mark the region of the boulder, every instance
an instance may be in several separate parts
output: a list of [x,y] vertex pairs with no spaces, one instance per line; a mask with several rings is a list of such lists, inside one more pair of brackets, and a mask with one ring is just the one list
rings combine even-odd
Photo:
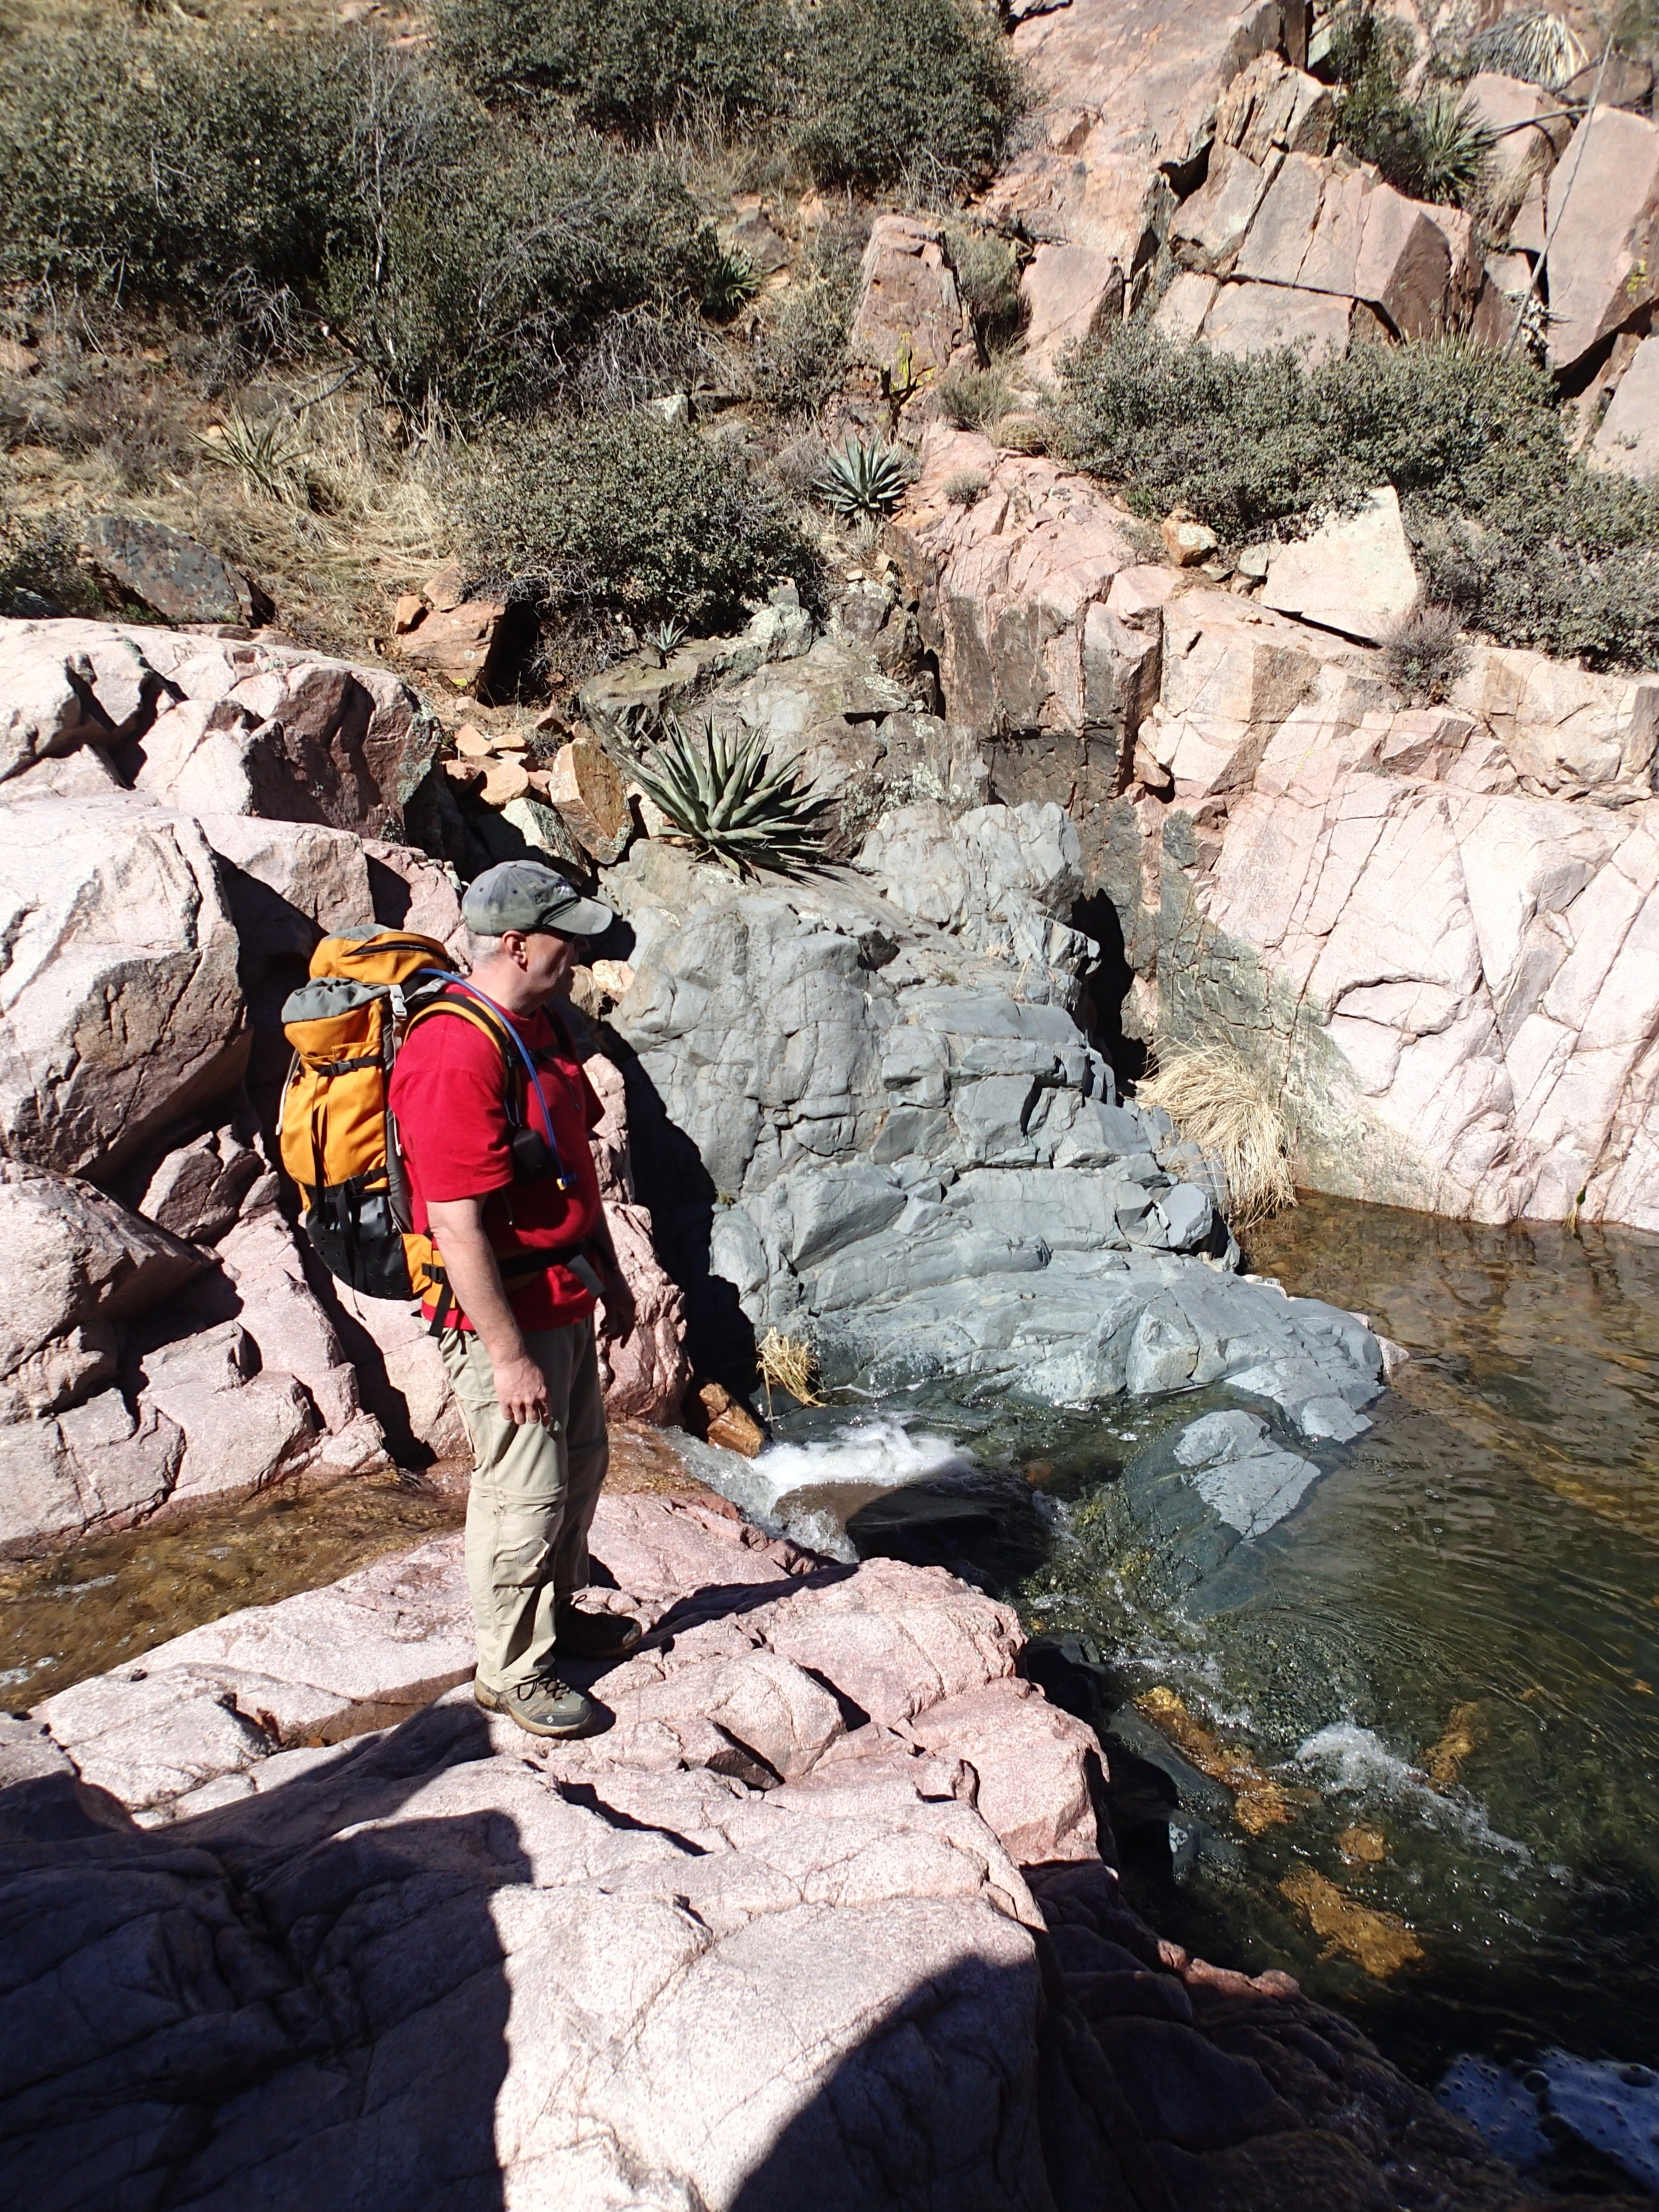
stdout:
[[[1373,1395],[1382,1353],[1351,1316],[1312,1328],[1274,1296],[1182,1255],[1204,1250],[1223,1261],[1235,1251],[1206,1197],[1158,1164],[1164,1134],[1135,1108],[1117,1104],[1109,1071],[1065,1010],[1069,980],[1040,945],[973,948],[845,878],[833,885],[738,886],[664,847],[647,843],[606,879],[636,933],[634,982],[609,1019],[637,1058],[653,1118],[634,1129],[635,1175],[673,1274],[687,1286],[691,1354],[702,1372],[739,1371],[738,1323],[809,1339],[828,1381],[884,1390],[939,1377],[1054,1403],[1220,1380],[1241,1371],[1290,1413],[1335,1395],[1357,1407]],[[969,821],[960,849],[951,823],[916,816],[894,824],[889,866],[902,884],[933,878],[947,898],[957,871],[1012,867],[1020,843],[1011,825]],[[1059,810],[1006,810],[1033,838],[1022,868],[1048,849],[1047,896],[1068,905],[1075,876]],[[698,1148],[701,1176],[682,1151],[685,1136]],[[1062,1239],[1057,1224],[1075,1216],[1079,1233]]]
[[304,1232],[291,1230],[281,1214],[272,1209],[241,1219],[219,1243],[215,1255],[232,1293],[226,1302],[256,1346],[261,1371],[292,1376],[303,1385],[328,1434],[337,1437],[355,1421],[362,1408],[356,1377],[328,1315],[308,1285],[296,1237]]
[[1418,580],[1401,516],[1398,495],[1390,485],[1372,492],[1356,514],[1330,517],[1306,538],[1280,546],[1271,555],[1261,604],[1370,643],[1384,640],[1418,602]]
[[1269,178],[1264,170],[1242,153],[1219,144],[1213,149],[1205,184],[1183,203],[1170,225],[1170,242],[1179,260],[1188,269],[1220,273],[1229,269],[1268,188]]
[[603,1053],[592,1050],[585,1055],[584,1067],[605,1110],[603,1119],[591,1136],[606,1220],[619,1267],[635,1297],[636,1326],[626,1343],[601,1342],[606,1410],[614,1418],[629,1418],[659,1426],[676,1423],[692,1371],[684,1347],[686,1331],[684,1293],[663,1268],[655,1249],[650,1212],[639,1203],[629,1147],[626,1085],[621,1068]]
[[1411,201],[1379,179],[1373,170],[1305,155],[1287,155],[1265,194],[1232,265],[1237,277],[1364,301],[1401,337],[1424,337],[1459,329],[1473,301],[1478,281],[1467,222],[1449,210]]
[[[1200,304],[1195,293],[1176,300],[1170,317],[1200,310],[1200,319],[1188,335],[1200,336],[1217,350],[1245,357],[1288,345],[1303,352],[1310,366],[1324,359],[1346,356],[1357,335],[1381,331],[1375,317],[1361,302],[1332,294],[1275,284],[1227,282]],[[1160,315],[1170,302],[1160,303]]]
[[1036,366],[1052,373],[1067,346],[1103,332],[1121,319],[1126,285],[1124,267],[1115,252],[1085,245],[1045,243],[1039,245],[1021,276],[1019,289],[1024,319],[1027,352]]
[[848,334],[848,361],[878,373],[885,386],[903,395],[944,369],[967,335],[967,319],[940,228],[900,214],[877,216],[862,257],[860,292]]
[[1550,131],[1543,127],[1543,118],[1557,119],[1562,102],[1534,83],[1484,70],[1469,79],[1464,96],[1477,121],[1494,136],[1488,158],[1489,188],[1494,198],[1516,207],[1533,178],[1548,174],[1555,161],[1555,144]]
[[239,1121],[208,1131],[168,1152],[150,1175],[137,1204],[137,1213],[182,1240],[198,1245],[216,1243],[236,1219],[258,1184],[274,1191],[275,1177],[249,1121]]
[[249,1050],[234,934],[213,854],[193,822],[138,811],[118,798],[91,801],[45,799],[0,809],[0,941],[7,947],[0,981],[0,1140],[13,1158],[69,1172],[107,1176],[152,1145],[162,1129],[228,1091],[240,1079]]
[[1608,336],[1633,321],[1659,295],[1659,126],[1620,109],[1598,106],[1580,123],[1546,188],[1550,305],[1547,360],[1556,374],[1569,372]]
[[[891,526],[902,564],[918,600],[923,641],[935,654],[952,722],[1019,732],[1099,731],[1110,748],[1103,787],[1113,788],[1124,712],[1118,693],[1119,640],[1105,604],[1113,577],[1137,560],[1126,516],[1093,481],[1049,460],[996,452],[983,437],[934,425],[923,438],[921,470]],[[971,507],[957,506],[945,495],[945,484],[965,466],[986,477],[988,489]]]
[[1595,435],[1588,458],[1593,464],[1640,479],[1659,475],[1659,339],[1643,338],[1618,383],[1607,411]]
[[253,1372],[258,1353],[246,1329],[234,1321],[161,1346],[144,1356],[140,1407],[153,1409],[182,1433],[185,1444],[168,1502],[193,1504],[210,1497],[219,1503],[252,1493],[296,1468],[309,1457],[318,1427],[309,1395],[291,1375]]
[[258,626],[271,621],[276,611],[268,595],[244,573],[193,539],[161,524],[106,514],[92,520],[85,528],[86,548],[93,569],[124,599],[134,600],[168,623]]
[[624,778],[607,753],[592,738],[577,738],[564,744],[556,755],[549,775],[547,795],[582,848],[599,864],[609,866],[620,858],[633,829]]
[[407,631],[393,635],[386,648],[407,666],[442,678],[459,690],[483,689],[510,611],[506,604],[486,599],[474,599],[431,610]]
[[99,1529],[124,1527],[146,1516],[166,1499],[176,1480],[185,1447],[183,1433],[153,1406],[131,1410],[118,1390],[107,1389],[58,1413],[0,1425],[0,1556],[29,1556]]
[[206,1255],[163,1227],[133,1214],[111,1197],[78,1179],[0,1159],[0,1203],[10,1291],[0,1325],[0,1389],[9,1402],[8,1419],[58,1412],[112,1376],[113,1325],[143,1314],[171,1297],[208,1265]]
[[130,635],[102,623],[0,619],[0,785],[22,775],[37,763],[63,757],[84,745],[104,747],[118,744],[153,717],[165,680]]
[[430,771],[439,732],[409,689],[385,669],[360,667],[267,641],[78,621],[0,622],[0,780],[14,779],[13,799],[39,781],[24,774],[34,763],[86,746],[99,747],[121,783],[138,789],[151,803],[195,812],[254,814],[401,837],[405,809]]
[[1215,134],[1217,103],[1237,73],[1278,43],[1282,20],[1279,0],[1261,0],[1241,9],[1230,0],[1201,0],[1194,7],[1159,0],[1127,15],[1110,0],[1074,0],[1062,9],[1027,15],[1014,28],[1012,43],[1032,91],[1029,141],[1007,163],[981,203],[988,219],[1037,246],[1022,286],[1030,313],[1028,351],[1038,368],[1051,373],[1066,343],[1121,313],[1139,297],[1174,212],[1176,195],[1170,181],[1191,172]]
[[1467,665],[1454,689],[1453,703],[1475,716],[1491,732],[1524,786],[1540,793],[1578,793],[1597,787],[1622,786],[1631,793],[1648,794],[1659,744],[1659,676],[1596,675],[1522,648],[1471,647]]
[[1291,152],[1320,155],[1328,152],[1334,126],[1334,104],[1330,88],[1302,70],[1291,66],[1275,52],[1260,54],[1228,84],[1217,104],[1215,130],[1216,149],[1233,148],[1260,169],[1267,167],[1275,153]]

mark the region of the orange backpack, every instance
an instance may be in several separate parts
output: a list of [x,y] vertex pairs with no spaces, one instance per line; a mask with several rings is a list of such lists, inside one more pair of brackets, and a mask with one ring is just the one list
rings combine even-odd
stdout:
[[[508,1120],[517,1125],[513,1151],[525,1173],[562,1172],[545,1109],[546,1143],[526,1125],[525,1109],[534,1069],[519,1038],[492,1004],[451,969],[444,945],[428,937],[373,924],[336,933],[319,944],[310,963],[310,981],[290,994],[281,1009],[284,1031],[295,1051],[278,1115],[280,1158],[304,1199],[303,1226],[332,1274],[368,1297],[435,1301],[440,1323],[453,1303],[441,1258],[428,1236],[413,1231],[409,1184],[387,1094],[399,1047],[416,1024],[440,1013],[467,1021],[495,1042],[502,1057]],[[541,1271],[563,1254],[497,1255],[504,1278]],[[446,995],[454,985],[466,996]]]

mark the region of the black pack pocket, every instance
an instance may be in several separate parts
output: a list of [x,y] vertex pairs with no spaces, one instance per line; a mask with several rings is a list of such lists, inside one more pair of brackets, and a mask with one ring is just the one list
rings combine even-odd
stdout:
[[303,1224],[319,1255],[335,1277],[367,1297],[408,1299],[413,1296],[403,1236],[386,1190],[365,1191],[358,1182],[349,1182],[318,1189],[313,1206],[303,1217]]

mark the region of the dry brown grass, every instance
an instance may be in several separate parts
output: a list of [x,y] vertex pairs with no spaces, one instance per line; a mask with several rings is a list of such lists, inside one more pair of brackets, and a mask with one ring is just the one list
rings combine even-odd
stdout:
[[1248,1062],[1230,1048],[1212,1043],[1173,1047],[1161,1055],[1157,1074],[1139,1085],[1137,1102],[1163,1107],[1185,1137],[1219,1161],[1227,1179],[1229,1220],[1237,1231],[1296,1203],[1288,1126],[1282,1112]]
[[277,604],[279,627],[308,645],[360,657],[389,631],[392,602],[459,550],[457,514],[470,456],[464,446],[421,435],[337,370],[263,372],[206,394],[190,340],[137,327],[83,334],[40,331],[41,369],[27,378],[0,380],[0,504],[19,520],[53,517],[72,529],[95,514],[116,513],[167,525],[209,544],[255,576]]
[[782,1334],[770,1328],[758,1346],[758,1359],[768,1396],[769,1419],[771,1413],[771,1389],[775,1383],[804,1405],[818,1405],[823,1402],[817,1394],[817,1363],[810,1347],[800,1340]]

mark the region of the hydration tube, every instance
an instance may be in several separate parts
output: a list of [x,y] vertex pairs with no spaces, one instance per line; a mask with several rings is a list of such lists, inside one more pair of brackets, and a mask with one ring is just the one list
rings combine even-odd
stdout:
[[570,1188],[571,1179],[565,1175],[548,1106],[540,1085],[539,1076],[533,1060],[507,1012],[476,986],[459,975],[446,974],[446,982],[456,986],[487,1006],[501,1020],[526,1066],[529,1091],[538,1104],[546,1131],[555,1170],[560,1189]]

